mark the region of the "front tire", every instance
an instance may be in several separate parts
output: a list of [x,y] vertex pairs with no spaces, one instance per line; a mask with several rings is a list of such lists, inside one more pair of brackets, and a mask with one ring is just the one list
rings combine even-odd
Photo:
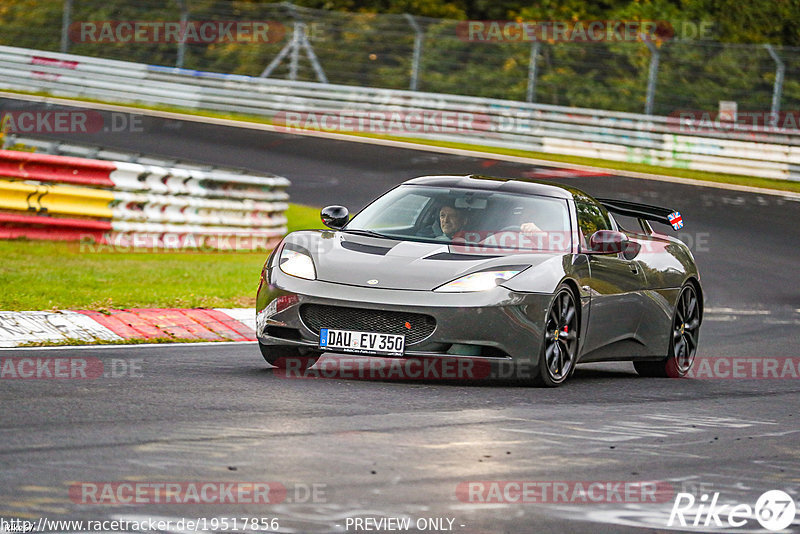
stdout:
[[304,354],[300,348],[289,346],[265,345],[259,342],[259,347],[264,358],[267,363],[280,369],[287,369],[306,370],[315,364],[319,356],[311,356]]
[[692,284],[686,284],[682,289],[676,304],[670,334],[669,352],[665,359],[656,361],[634,361],[634,367],[639,375],[647,377],[664,377],[681,378],[687,375],[693,364],[695,357],[698,343],[700,324],[700,305],[697,293]]
[[563,285],[558,288],[548,310],[545,323],[543,340],[539,362],[539,373],[535,384],[547,387],[557,387],[564,383],[574,371],[577,362],[579,323],[577,303],[576,297],[568,286]]

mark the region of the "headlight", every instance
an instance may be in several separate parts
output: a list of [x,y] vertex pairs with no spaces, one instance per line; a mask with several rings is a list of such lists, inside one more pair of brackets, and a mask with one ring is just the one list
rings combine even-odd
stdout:
[[510,270],[496,270],[476,272],[459,278],[441,286],[435,289],[435,291],[442,292],[472,292],[489,290],[519,274],[523,269],[514,269]]
[[315,269],[312,258],[307,254],[288,249],[284,247],[281,253],[279,264],[280,270],[289,275],[312,280],[316,279]]

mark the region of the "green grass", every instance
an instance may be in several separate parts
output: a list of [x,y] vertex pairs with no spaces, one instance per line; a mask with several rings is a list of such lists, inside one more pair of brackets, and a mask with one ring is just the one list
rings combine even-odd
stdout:
[[[484,152],[501,155],[507,155],[532,158],[556,162],[593,166],[616,170],[632,171],[698,180],[796,192],[800,192],[800,182],[795,182],[721,173],[716,173],[638,163],[621,162],[594,158],[571,156],[480,145],[476,144],[437,141],[361,132],[336,132],[361,137],[394,140],[412,143],[424,146],[439,146]],[[191,109],[173,106],[155,105],[147,105],[139,103],[111,103],[135,108],[160,111],[262,124],[272,124],[269,118],[243,114]],[[29,94],[49,97],[49,94],[41,92],[5,91],[10,93]],[[110,103],[94,99],[74,97],[69,99],[83,102]]]
[[297,230],[310,229],[318,229],[325,228],[320,219],[320,208],[290,203],[286,215],[288,219],[288,232],[292,232]]
[[[266,252],[208,252],[200,251],[178,252],[115,252],[88,244],[18,240],[0,240],[0,277],[3,287],[0,297],[0,310],[102,309],[144,307],[253,307],[260,271],[267,256]],[[292,204],[288,212],[290,230],[322,227],[317,208]]]

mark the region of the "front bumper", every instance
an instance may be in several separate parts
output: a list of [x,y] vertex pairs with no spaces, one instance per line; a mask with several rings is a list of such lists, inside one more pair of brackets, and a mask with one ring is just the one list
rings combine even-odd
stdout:
[[410,357],[481,358],[495,360],[511,360],[537,366],[542,342],[544,321],[553,294],[515,292],[501,286],[487,291],[468,293],[444,293],[372,288],[344,285],[324,281],[295,278],[273,270],[270,276],[271,286],[262,281],[257,301],[257,336],[260,344],[303,347],[310,351],[318,351],[319,333],[303,321],[300,311],[303,305],[312,304],[429,315],[435,319],[436,325],[431,334],[425,338],[406,345],[404,355]]

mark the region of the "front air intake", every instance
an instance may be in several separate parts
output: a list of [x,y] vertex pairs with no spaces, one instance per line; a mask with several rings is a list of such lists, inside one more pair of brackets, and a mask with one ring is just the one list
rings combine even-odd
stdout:
[[300,317],[304,324],[318,336],[321,328],[385,333],[390,334],[401,334],[406,336],[406,345],[411,345],[423,341],[432,334],[436,326],[436,321],[432,316],[416,313],[356,308],[314,304],[303,304],[300,308]]

